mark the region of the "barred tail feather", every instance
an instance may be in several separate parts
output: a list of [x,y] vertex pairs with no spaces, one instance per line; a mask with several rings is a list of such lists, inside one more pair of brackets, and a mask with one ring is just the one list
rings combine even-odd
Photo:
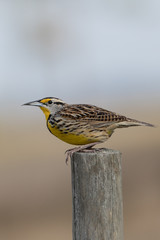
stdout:
[[142,126],[155,127],[155,126],[149,123],[144,122],[128,118],[127,117],[126,121],[122,122],[119,122],[118,126],[119,128],[123,127],[138,126]]

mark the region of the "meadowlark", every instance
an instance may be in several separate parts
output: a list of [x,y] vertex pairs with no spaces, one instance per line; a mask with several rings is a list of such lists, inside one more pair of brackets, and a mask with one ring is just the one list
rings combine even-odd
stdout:
[[24,104],[25,105],[34,106],[38,106],[42,110],[45,115],[48,130],[54,135],[65,142],[75,145],[82,145],[72,149],[67,150],[66,163],[73,153],[78,151],[91,149],[96,144],[105,142],[113,133],[116,128],[124,128],[134,126],[146,126],[153,127],[153,125],[148,123],[132,119],[101,108],[97,107],[93,105],[81,104],[68,104],[62,101],[61,99],[53,97],[47,97],[42,99]]

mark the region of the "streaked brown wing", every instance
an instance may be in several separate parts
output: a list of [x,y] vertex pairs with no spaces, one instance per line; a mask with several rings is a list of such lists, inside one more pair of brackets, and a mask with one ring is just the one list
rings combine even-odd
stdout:
[[125,116],[119,115],[115,113],[92,105],[82,104],[76,104],[74,105],[66,105],[59,113],[60,115],[66,119],[77,120],[92,122],[107,123],[111,124],[111,123],[115,122],[119,122],[124,121],[127,119]]

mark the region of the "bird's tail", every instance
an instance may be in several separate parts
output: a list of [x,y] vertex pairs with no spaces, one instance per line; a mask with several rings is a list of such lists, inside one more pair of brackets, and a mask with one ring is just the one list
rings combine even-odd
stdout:
[[137,126],[141,126],[156,127],[152,124],[148,123],[141,121],[140,121],[133,119],[127,118],[126,121],[122,122],[119,122],[118,126],[119,128],[124,127]]

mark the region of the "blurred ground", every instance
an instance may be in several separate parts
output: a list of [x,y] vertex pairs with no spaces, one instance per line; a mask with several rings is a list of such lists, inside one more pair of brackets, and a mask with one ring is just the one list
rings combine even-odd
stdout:
[[[40,112],[35,108],[36,119],[31,116],[25,119],[25,114],[29,116],[34,109],[20,109],[24,115],[19,120],[12,122],[1,118],[1,133],[0,142],[1,146],[0,177],[0,239],[9,240],[62,239],[68,240],[72,238],[71,219],[71,189],[70,166],[66,166],[64,154],[65,150],[70,146],[57,139],[48,132],[45,126],[44,118]],[[123,189],[124,211],[124,227],[125,239],[129,240],[140,239],[150,240],[151,239],[158,240],[160,235],[159,225],[160,219],[160,208],[159,206],[160,200],[160,128],[134,127],[134,128],[117,130],[109,141],[102,145],[108,148],[117,149],[121,151],[123,155],[123,160],[122,164],[123,170]],[[136,114],[136,119],[145,120],[157,124],[160,116],[157,112],[147,118],[147,112]]]

